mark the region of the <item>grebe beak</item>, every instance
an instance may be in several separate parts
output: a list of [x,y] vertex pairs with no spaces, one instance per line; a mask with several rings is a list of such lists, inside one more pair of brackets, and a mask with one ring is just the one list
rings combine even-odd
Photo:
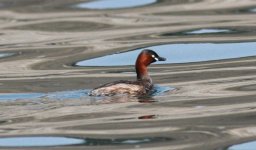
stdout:
[[152,56],[155,60],[156,61],[165,61],[166,59],[166,58],[158,56],[152,55]]
[[156,60],[161,61],[166,61],[166,58],[158,56],[156,59]]

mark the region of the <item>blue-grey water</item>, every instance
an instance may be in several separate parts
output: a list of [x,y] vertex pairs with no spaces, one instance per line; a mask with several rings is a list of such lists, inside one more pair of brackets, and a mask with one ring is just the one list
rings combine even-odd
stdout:
[[196,34],[194,35],[199,34],[206,34],[221,33],[229,33],[233,31],[226,29],[198,29],[200,30],[195,30],[187,32],[185,33],[188,34]]
[[[256,25],[255,15],[256,1],[252,0],[102,0],[0,0],[0,149],[25,150],[51,149],[94,150],[140,149],[147,150],[167,150],[171,149],[188,150],[208,150],[242,148],[254,149],[254,145],[250,141],[256,140],[255,127],[255,120],[256,58]],[[136,80],[134,64],[138,54],[145,48],[154,49],[161,57],[166,57],[167,61],[153,64],[149,66],[148,70],[155,87],[149,95],[136,97],[120,95],[111,97],[92,97],[87,94],[91,89],[116,80]]]
[[[90,100],[90,98],[88,95],[88,94],[90,90],[86,89],[79,89],[81,90],[62,91],[53,92],[43,93],[8,93],[0,94],[0,101],[6,101],[25,100],[38,100],[42,99],[57,100],[61,100],[80,99],[86,99],[86,98]],[[171,91],[176,89],[173,87],[165,86],[155,85],[150,94],[151,96],[164,95],[165,93],[166,92]]]
[[182,63],[187,63],[207,61],[220,60],[226,59],[237,58],[252,56],[256,56],[256,42],[242,42],[240,43],[195,43],[173,44],[167,44],[147,47],[134,50],[126,52],[118,53],[114,54],[87,60],[77,62],[75,65],[80,66],[114,66],[133,65],[139,53],[144,49],[151,49],[157,52],[160,56],[164,56],[167,60],[166,61],[158,62],[155,64]]
[[0,148],[3,147],[39,147],[48,146],[46,147],[53,146],[70,145],[75,145],[82,144],[86,141],[82,139],[69,138],[65,137],[9,137],[7,138],[0,138]]
[[96,0],[94,1],[81,3],[76,5],[75,7],[83,9],[119,9],[123,8],[136,7],[151,4],[157,2],[157,0],[125,0]]
[[122,138],[112,139],[92,138],[80,138],[64,137],[60,137],[35,136],[28,136],[26,137],[14,137],[0,138],[0,148],[7,147],[11,148],[18,147],[50,147],[55,146],[53,147],[60,146],[94,146],[115,145],[132,145],[137,144],[150,143],[166,141],[171,141],[172,139],[161,137],[152,137],[132,138]]
[[252,8],[254,9],[250,9],[251,12],[256,12],[256,8]]
[[12,56],[14,54],[10,53],[0,53],[0,58],[9,57],[7,56]]
[[240,144],[234,145],[228,148],[228,150],[254,150],[256,146],[256,142],[254,141],[250,142]]

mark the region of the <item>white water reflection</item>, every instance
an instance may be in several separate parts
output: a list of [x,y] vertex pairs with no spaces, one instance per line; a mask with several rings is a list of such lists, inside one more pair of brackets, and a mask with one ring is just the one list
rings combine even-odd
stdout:
[[[161,56],[168,58],[166,61],[157,62],[158,64],[171,63],[184,63],[197,62],[217,60],[236,58],[252,56],[256,56],[256,42],[245,42],[241,43],[200,43],[178,44],[169,44],[147,47],[147,49],[151,49],[157,52]],[[130,65],[134,65],[136,59],[141,50],[146,48],[141,48],[136,50],[127,52],[110,55],[105,56],[83,61],[78,62],[74,65],[81,66],[117,66]]]
[[256,12],[256,8],[252,8],[254,9],[250,9],[250,12]]
[[76,8],[91,9],[116,9],[125,8],[136,7],[151,4],[157,2],[157,0],[96,0],[96,1],[81,3],[75,6]]
[[85,140],[81,139],[70,138],[64,137],[9,137],[7,138],[0,138],[0,147],[27,147],[44,146],[57,146],[70,145],[81,144],[85,142]]
[[256,141],[252,141],[254,142],[249,142],[241,144],[234,145],[228,148],[228,150],[255,150],[256,148]]
[[0,58],[11,56],[14,54],[11,53],[0,53]]
[[203,34],[218,33],[228,33],[233,32],[227,29],[200,29],[198,30],[197,30],[186,32],[186,34]]

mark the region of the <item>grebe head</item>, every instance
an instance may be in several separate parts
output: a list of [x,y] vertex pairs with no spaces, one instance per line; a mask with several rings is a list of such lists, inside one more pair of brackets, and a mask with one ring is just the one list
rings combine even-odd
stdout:
[[167,59],[162,57],[161,57],[155,52],[152,50],[146,49],[142,51],[139,55],[136,61],[136,66],[135,64],[137,76],[137,80],[142,80],[146,79],[147,80],[151,80],[148,74],[147,70],[147,66],[148,66],[152,63],[156,62],[157,61],[164,61]]
[[167,58],[160,57],[157,53],[152,50],[148,49],[146,49],[142,51],[139,55],[136,62],[136,65],[143,65],[147,66],[157,61],[165,61],[166,59]]

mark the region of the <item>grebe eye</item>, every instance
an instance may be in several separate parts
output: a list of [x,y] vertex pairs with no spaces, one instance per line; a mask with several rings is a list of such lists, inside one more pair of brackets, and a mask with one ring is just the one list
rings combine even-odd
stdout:
[[155,56],[155,55],[152,55],[152,56],[156,61],[160,60],[156,57]]

